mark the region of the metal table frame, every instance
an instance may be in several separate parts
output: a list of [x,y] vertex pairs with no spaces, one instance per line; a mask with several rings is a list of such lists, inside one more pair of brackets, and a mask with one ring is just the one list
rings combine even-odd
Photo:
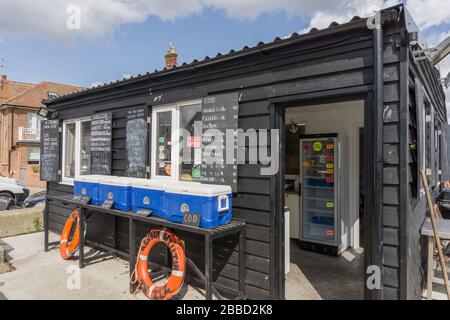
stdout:
[[[135,225],[138,221],[148,224],[165,227],[175,230],[180,230],[204,236],[205,252],[205,274],[199,278],[204,281],[207,300],[211,300],[213,292],[217,292],[212,278],[213,268],[213,241],[231,234],[239,234],[239,247],[238,266],[239,270],[238,281],[238,291],[229,288],[229,291],[237,294],[238,298],[245,299],[244,289],[245,275],[245,222],[240,220],[234,219],[228,224],[212,229],[204,229],[177,223],[170,222],[163,219],[151,216],[147,217],[140,216],[133,213],[111,209],[106,209],[99,206],[88,204],[83,204],[74,200],[72,195],[54,196],[48,194],[44,213],[44,233],[45,243],[44,247],[45,251],[49,251],[49,246],[59,245],[59,242],[55,242],[49,243],[48,201],[57,201],[67,204],[74,205],[80,209],[80,234],[79,257],[79,265],[80,269],[84,268],[89,262],[103,258],[103,257],[121,255],[129,258],[130,276],[135,267],[137,251],[136,250],[136,240]],[[114,229],[113,233],[114,245],[115,246],[111,247],[92,242],[93,245],[108,252],[86,259],[84,251],[85,244],[91,243],[85,239],[85,229],[88,215],[95,213],[105,213],[115,217],[120,217],[128,219],[129,223],[129,253],[118,250],[115,245],[116,239],[116,222],[114,222]],[[187,256],[187,264],[198,273],[198,269]],[[136,287],[135,285],[130,285],[130,293],[134,292]]]

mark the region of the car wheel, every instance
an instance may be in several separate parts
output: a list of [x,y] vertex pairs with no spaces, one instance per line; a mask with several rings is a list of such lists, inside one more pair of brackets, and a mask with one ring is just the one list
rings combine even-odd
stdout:
[[0,192],[0,198],[11,199],[14,201],[15,201],[15,199],[13,195],[9,193],[5,192]]
[[10,194],[6,192],[1,192],[0,194],[0,198],[7,200],[8,200],[10,201],[10,205],[8,206],[9,208],[7,209],[10,209],[14,207],[16,203],[15,204],[15,200],[14,197]]

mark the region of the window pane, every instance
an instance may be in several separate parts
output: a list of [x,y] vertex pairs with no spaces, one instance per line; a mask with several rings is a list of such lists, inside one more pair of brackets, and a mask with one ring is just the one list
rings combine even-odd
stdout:
[[76,127],[75,123],[66,124],[65,137],[65,148],[64,153],[65,157],[64,168],[64,177],[70,178],[74,178],[75,174],[75,145]]
[[156,114],[156,150],[154,151],[156,154],[156,175],[163,176],[171,176],[171,146],[172,124],[172,111],[167,111],[165,112],[160,112]]
[[40,148],[38,147],[31,147],[29,148],[28,149],[28,162],[37,163],[40,161]]
[[80,138],[81,143],[80,154],[80,175],[90,174],[91,158],[91,121],[81,122],[81,134]]
[[201,154],[201,129],[202,109],[201,104],[180,108],[180,129],[182,129],[180,136],[180,158],[179,179],[183,181],[196,181],[200,180]]

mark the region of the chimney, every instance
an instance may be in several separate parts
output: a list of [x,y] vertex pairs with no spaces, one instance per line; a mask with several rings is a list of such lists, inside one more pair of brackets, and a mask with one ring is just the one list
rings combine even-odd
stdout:
[[2,81],[6,81],[7,79],[7,75],[2,75],[1,78]]
[[175,49],[172,43],[169,43],[169,49],[166,55],[165,56],[165,66],[167,69],[171,69],[177,66],[177,59],[178,55],[175,51]]

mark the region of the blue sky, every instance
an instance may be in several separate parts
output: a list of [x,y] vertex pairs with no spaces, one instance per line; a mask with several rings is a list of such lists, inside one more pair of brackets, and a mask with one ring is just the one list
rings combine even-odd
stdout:
[[[270,41],[277,36],[286,36],[294,32],[305,32],[311,27],[326,28],[332,21],[345,22],[355,15],[367,16],[375,9],[396,4],[396,0],[177,0],[0,0],[0,60],[4,66],[0,73],[7,74],[9,79],[28,82],[51,81],[60,82],[88,87],[95,83],[120,79],[125,75],[133,75],[163,68],[163,57],[167,50],[169,41],[173,42],[179,55],[179,62],[201,59],[205,56],[253,45],[260,41]],[[431,44],[436,44],[450,33],[450,1],[430,0],[408,0],[409,9]],[[80,30],[67,29],[67,21],[73,12],[67,9],[75,4],[80,10]],[[443,74],[450,71],[450,57],[441,63]]]
[[213,56],[218,52],[227,52],[233,48],[241,48],[245,45],[253,46],[259,41],[271,41],[277,36],[285,36],[306,27],[307,23],[298,17],[287,17],[285,13],[264,14],[252,21],[232,20],[221,12],[207,9],[203,14],[181,18],[174,21],[163,21],[157,17],[149,19],[143,23],[135,23],[122,26],[112,38],[79,41],[71,44],[62,44],[49,39],[33,35],[10,39],[0,42],[0,57],[5,59],[3,72],[11,79],[35,82],[43,80],[69,83],[88,86],[97,81],[104,82],[119,79],[126,74],[136,74],[163,68],[164,63],[163,56],[167,51],[170,40],[174,43],[181,62],[202,58],[207,55]]

